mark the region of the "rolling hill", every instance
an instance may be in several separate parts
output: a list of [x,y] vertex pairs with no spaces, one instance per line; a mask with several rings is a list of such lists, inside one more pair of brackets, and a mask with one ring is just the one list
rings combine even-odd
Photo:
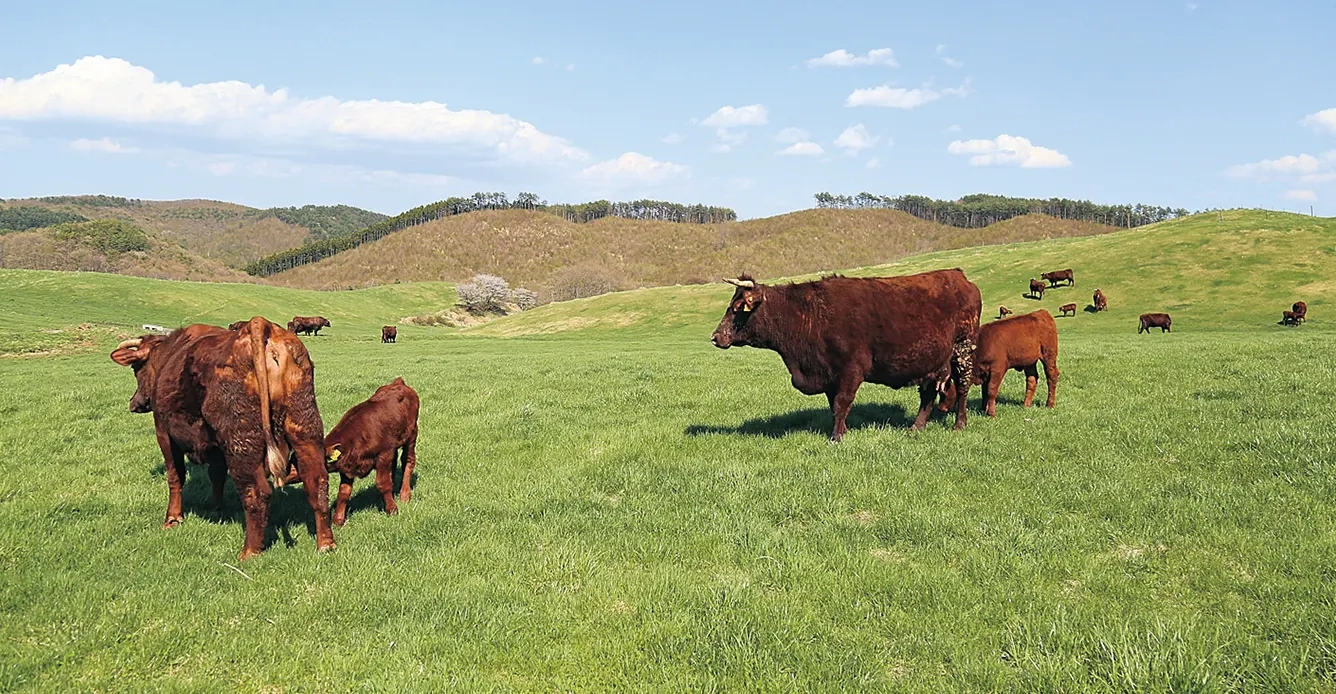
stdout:
[[709,282],[722,275],[746,270],[765,276],[787,275],[824,269],[872,265],[919,253],[986,244],[1104,234],[1114,227],[1031,214],[973,230],[933,223],[896,210],[878,209],[854,210],[813,209],[767,218],[707,225],[610,218],[577,225],[543,212],[512,210],[472,212],[419,225],[324,260],[269,277],[272,284],[311,289],[338,289],[423,280],[463,280],[478,272],[500,275],[515,285],[538,290],[545,299],[560,300],[614,289]]
[[238,267],[259,257],[298,246],[307,241],[350,232],[385,218],[381,214],[346,206],[259,209],[231,203],[205,200],[145,201],[98,195],[88,195],[0,201],[2,207],[31,206],[77,214],[90,219],[122,219],[131,221],[160,239],[227,266]]

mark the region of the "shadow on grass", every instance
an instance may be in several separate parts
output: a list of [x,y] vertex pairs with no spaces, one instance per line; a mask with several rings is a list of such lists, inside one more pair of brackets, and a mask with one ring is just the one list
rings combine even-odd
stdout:
[[[817,433],[829,436],[833,430],[833,415],[828,407],[799,410],[769,417],[748,420],[737,426],[691,425],[684,432],[688,437],[716,434],[758,436],[770,438],[781,438],[792,433],[805,432]],[[878,426],[907,429],[912,423],[917,412],[911,413],[899,404],[878,404],[855,404],[847,417],[846,424],[849,431]]]
[[[223,507],[220,512],[213,509],[212,486],[206,466],[187,463],[187,480],[182,491],[183,513],[188,516],[195,516],[212,523],[245,524],[239,496],[230,476],[224,486]],[[292,533],[294,526],[304,527],[309,537],[315,537],[314,517],[302,483],[296,482],[275,490],[271,498],[269,520],[265,535],[265,549],[271,548],[280,538],[284,546],[291,548],[298,544]],[[367,509],[381,510],[382,497],[374,486],[374,473],[354,483],[355,490],[364,485],[348,502],[348,517]],[[165,492],[165,465],[160,462],[153,470],[154,475],[163,479],[163,487]],[[337,490],[332,489],[330,495],[330,510],[332,515]],[[416,489],[419,474],[414,471],[409,488]],[[403,476],[396,471],[394,488],[397,492]],[[339,480],[338,473],[329,476],[335,481]]]

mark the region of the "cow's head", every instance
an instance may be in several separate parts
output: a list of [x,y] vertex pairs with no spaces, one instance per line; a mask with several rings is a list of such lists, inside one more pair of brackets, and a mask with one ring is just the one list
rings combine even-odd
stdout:
[[135,413],[146,413],[152,411],[151,393],[156,374],[156,368],[150,359],[153,350],[164,338],[158,335],[147,335],[121,342],[111,354],[111,359],[118,364],[132,368],[137,379],[137,388],[130,401],[129,410]]
[[733,345],[748,346],[748,323],[762,305],[764,287],[756,283],[749,275],[744,274],[736,279],[723,279],[737,288],[721,321],[711,337],[712,344],[722,349],[726,349]]
[[318,324],[324,327],[331,327],[331,324],[329,320],[321,316],[318,320]]
[[343,453],[341,445],[337,443],[327,447],[326,452],[326,466],[327,472],[334,472],[339,468],[337,464]]

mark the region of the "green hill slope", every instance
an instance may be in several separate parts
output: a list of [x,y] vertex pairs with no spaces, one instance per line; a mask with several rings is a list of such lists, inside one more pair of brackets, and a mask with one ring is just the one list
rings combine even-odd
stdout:
[[[1310,308],[1309,330],[1336,323],[1336,318],[1322,318],[1336,301],[1336,219],[1263,211],[1234,211],[1194,215],[1141,228],[1095,236],[972,248],[916,256],[900,262],[846,271],[851,276],[895,275],[959,266],[982,289],[985,320],[995,317],[1000,304],[1022,313],[1042,307],[1057,316],[1061,305],[1075,301],[1079,309],[1077,317],[1058,319],[1061,331],[1123,332],[1135,329],[1139,313],[1165,310],[1174,317],[1174,330],[1225,330],[1272,325],[1295,300],[1306,300]],[[468,330],[472,334],[500,336],[537,335],[589,329],[636,329],[644,332],[683,331],[705,340],[722,313],[733,288],[720,283],[699,286],[654,288],[549,305]],[[1038,278],[1042,271],[1074,268],[1077,287],[1050,289],[1041,301],[1024,298],[1030,278]],[[1109,310],[1096,315],[1084,311],[1097,287],[1108,296]],[[749,270],[759,277],[775,277],[741,262],[730,269],[730,275]],[[800,275],[795,279],[811,279],[817,275]]]
[[1111,227],[1032,214],[979,229],[956,228],[923,220],[900,211],[881,209],[855,210],[812,209],[768,218],[708,225],[608,218],[578,225],[544,212],[517,210],[475,212],[442,219],[404,230],[322,261],[274,275],[270,282],[302,288],[333,289],[429,279],[463,280],[478,272],[500,275],[514,284],[538,290],[546,299],[562,300],[588,293],[587,287],[618,289],[707,282],[744,265],[761,274],[773,276],[882,263],[912,254],[974,245],[1101,234],[1113,231]]

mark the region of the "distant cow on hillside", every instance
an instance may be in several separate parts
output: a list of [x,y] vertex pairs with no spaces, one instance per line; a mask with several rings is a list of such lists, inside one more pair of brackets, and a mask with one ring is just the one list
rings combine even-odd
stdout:
[[1032,278],[1029,282],[1030,292],[1030,297],[1037,299],[1042,299],[1044,292],[1047,286],[1043,280],[1036,280]]
[[397,339],[397,326],[382,326],[382,343],[394,343]]
[[1008,315],[1014,314],[1012,310],[1007,308],[1004,304],[999,307],[998,319],[1004,318]]
[[861,278],[826,276],[816,281],[772,286],[760,284],[747,275],[724,281],[737,287],[723,317],[710,342],[723,350],[735,345],[770,349],[780,354],[796,389],[807,395],[825,394],[834,416],[831,439],[838,442],[847,431],[846,419],[860,385],[865,381],[895,388],[918,386],[922,406],[910,430],[923,430],[937,394],[947,381],[955,381],[962,396],[957,400],[955,430],[964,429],[967,419],[965,407],[982,304],[979,288],[958,268],[897,277]]
[[1075,316],[1077,309],[1077,303],[1069,303],[1063,305],[1060,307],[1061,315],[1065,317],[1070,313],[1073,316]]
[[1157,327],[1161,329],[1162,333],[1171,331],[1171,319],[1168,313],[1144,313],[1139,316],[1139,324],[1138,333],[1147,332],[1152,328]]
[[1306,322],[1307,304],[1303,301],[1296,301],[1292,307],[1292,312],[1294,313],[1297,322]]
[[235,331],[239,330],[248,325],[248,321],[243,320],[232,323],[228,326],[228,330]]
[[[1055,319],[1045,310],[1040,310],[989,323],[980,327],[977,349],[975,353],[973,383],[982,385],[985,413],[995,418],[997,395],[1008,369],[1025,372],[1026,378],[1025,408],[1032,405],[1038,381],[1037,363],[1043,363],[1048,391],[1047,408],[1055,407],[1059,371],[1057,367],[1058,337]],[[948,384],[937,409],[945,411],[956,394],[952,384]]]
[[1074,286],[1074,274],[1072,269],[1065,269],[1063,270],[1047,272],[1041,274],[1041,278],[1049,282],[1052,287],[1057,287],[1059,282],[1065,282],[1070,286]]
[[1281,323],[1284,325],[1291,325],[1298,326],[1298,321],[1297,316],[1295,312],[1290,310],[1284,310],[1282,313],[1282,319]]
[[295,316],[287,325],[288,330],[297,334],[312,334],[318,336],[319,330],[323,327],[330,327],[332,323],[322,316],[302,317],[304,316]]
[[370,398],[348,410],[324,439],[327,470],[340,473],[340,485],[333,519],[334,525],[341,526],[346,522],[347,504],[351,496],[353,482],[367,475],[374,469],[376,473],[376,486],[383,498],[386,513],[392,515],[398,512],[393,495],[393,475],[397,453],[401,453],[402,479],[399,494],[401,502],[409,502],[411,498],[411,481],[416,462],[415,450],[418,431],[419,397],[400,377],[376,390]]
[[1094,293],[1093,298],[1093,305],[1096,312],[1099,312],[1107,310],[1107,300],[1102,290],[1097,288]]

